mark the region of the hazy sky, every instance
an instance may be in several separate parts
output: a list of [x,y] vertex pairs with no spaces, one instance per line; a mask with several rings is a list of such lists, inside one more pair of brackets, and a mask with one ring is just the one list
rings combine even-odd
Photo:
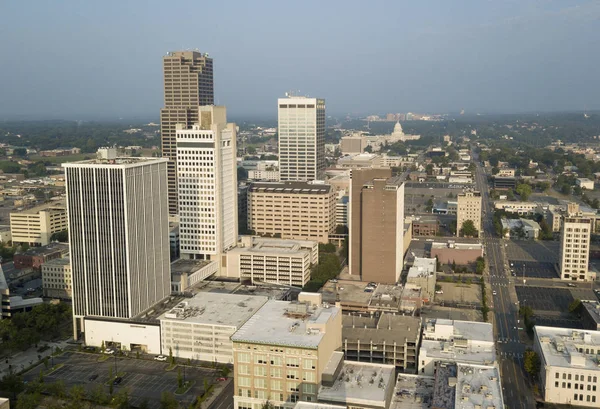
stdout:
[[538,0],[341,1],[311,0],[294,1],[114,0],[89,1],[73,0],[0,0],[0,119],[13,117],[82,119],[157,116],[163,102],[161,57],[168,51],[198,48],[214,57],[216,103],[228,106],[229,116],[276,116],[276,98],[291,90],[327,99],[327,113],[428,112],[455,112],[463,108],[470,112],[507,112],[600,109],[600,1]]

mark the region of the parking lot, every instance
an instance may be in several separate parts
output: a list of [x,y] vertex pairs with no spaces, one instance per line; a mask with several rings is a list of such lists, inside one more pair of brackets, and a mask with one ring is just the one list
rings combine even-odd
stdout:
[[559,243],[554,241],[538,241],[516,240],[507,240],[505,243],[505,247],[507,258],[512,261],[517,262],[527,261],[531,262],[558,263]]
[[[103,362],[96,362],[101,355],[70,352],[66,352],[62,356],[54,357],[54,363],[65,365],[45,377],[45,382],[54,382],[62,380],[68,389],[74,385],[83,385],[88,392],[102,384],[108,394],[109,388],[106,384],[110,374],[123,373],[121,382],[118,386],[114,386],[114,392],[127,388],[131,405],[136,406],[146,400],[149,408],[160,409],[160,397],[163,392],[175,392],[177,388],[177,382],[178,370],[166,371],[168,363],[153,361],[111,357]],[[210,369],[190,367],[186,367],[185,372],[186,380],[194,379],[195,383],[189,391],[181,396],[175,395],[176,399],[186,407],[204,392],[204,382],[205,378],[211,384],[216,381],[217,373]],[[41,367],[37,367],[24,375],[24,380],[29,381],[37,379]]]
[[555,267],[554,263],[548,262],[539,262],[516,260],[509,259],[509,261],[515,277],[519,278],[523,277],[530,278],[541,278],[548,279],[561,278]]
[[583,329],[583,325],[581,321],[576,319],[572,319],[560,317],[556,317],[542,316],[536,315],[535,320],[535,324],[541,326],[545,326],[562,328]]
[[526,305],[531,307],[535,313],[541,315],[552,312],[559,313],[567,313],[569,305],[571,304],[574,298],[570,290],[565,288],[532,287],[530,286],[517,286],[515,287],[519,301],[522,306]]
[[449,283],[438,281],[437,285],[440,285],[443,292],[443,294],[435,294],[435,303],[448,306],[472,306],[474,305],[479,306],[481,302],[481,287],[477,284],[461,284]]

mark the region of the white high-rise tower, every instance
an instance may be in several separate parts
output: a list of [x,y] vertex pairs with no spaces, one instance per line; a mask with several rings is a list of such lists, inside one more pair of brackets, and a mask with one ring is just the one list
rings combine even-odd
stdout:
[[235,246],[237,242],[237,173],[236,150],[236,125],[226,121],[226,109],[222,106],[201,106],[199,110],[199,122],[188,129],[183,125],[177,125],[176,135],[177,147],[177,167],[180,233],[180,253],[182,258],[215,260],[227,250]]
[[325,168],[325,154],[324,150],[325,136],[325,100],[321,99],[295,96],[278,99],[278,119],[279,153],[280,181],[308,181],[320,179]]
[[63,164],[66,176],[67,207],[69,222],[69,237],[73,282],[73,313],[77,321],[85,316],[129,319],[147,310],[170,294],[170,251],[168,221],[167,159],[157,158],[117,158],[113,149],[108,149],[97,159]]

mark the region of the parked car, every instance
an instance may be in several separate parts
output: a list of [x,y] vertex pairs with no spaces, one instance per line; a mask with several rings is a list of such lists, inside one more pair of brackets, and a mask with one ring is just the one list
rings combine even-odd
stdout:
[[570,287],[576,287],[576,284],[572,283],[567,283],[567,286]]
[[88,380],[91,382],[97,379],[98,378],[98,374],[94,374],[90,376]]
[[155,357],[154,360],[162,362],[166,362],[167,361],[167,357],[162,355],[159,355]]
[[443,290],[438,290],[434,292],[437,294],[443,294]]
[[115,353],[115,350],[110,348],[106,349],[105,348],[104,354],[106,354],[111,355]]
[[113,385],[119,385],[122,381],[122,377],[118,377],[113,381]]
[[216,381],[222,382],[227,380],[228,379],[224,377],[220,377],[216,379],[218,380]]

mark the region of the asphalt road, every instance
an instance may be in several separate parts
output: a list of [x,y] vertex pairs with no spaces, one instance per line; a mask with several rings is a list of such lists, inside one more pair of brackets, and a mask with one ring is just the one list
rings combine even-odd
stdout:
[[535,401],[530,387],[526,381],[526,375],[523,369],[523,355],[526,347],[519,341],[519,328],[522,324],[518,320],[518,308],[514,288],[514,282],[511,278],[510,271],[501,240],[494,237],[493,214],[492,206],[490,205],[489,190],[487,179],[479,162],[476,160],[477,167],[476,176],[476,182],[482,196],[483,227],[482,238],[486,251],[486,258],[489,266],[488,295],[493,307],[495,336],[497,341],[496,345],[502,380],[505,405],[506,409],[529,409],[535,407]]
[[234,393],[234,382],[230,380],[230,383],[222,390],[220,394],[212,403],[209,407],[209,409],[233,409],[234,401],[233,397]]

